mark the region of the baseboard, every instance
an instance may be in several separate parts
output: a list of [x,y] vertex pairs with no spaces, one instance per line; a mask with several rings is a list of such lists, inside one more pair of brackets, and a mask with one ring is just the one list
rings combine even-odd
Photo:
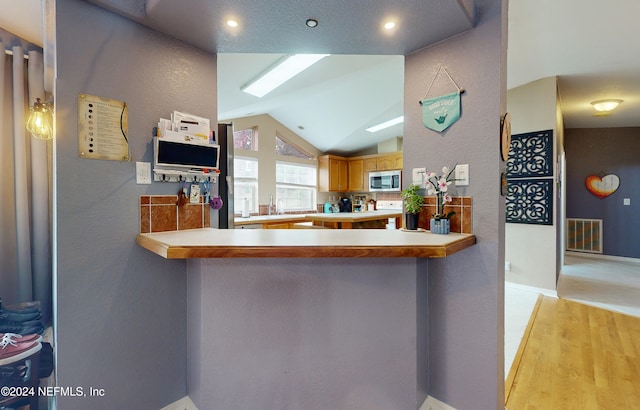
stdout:
[[640,265],[640,259],[637,258],[625,257],[610,255],[598,254],[581,252],[565,251],[565,256],[571,256],[588,258],[609,260],[622,262],[639,263]]
[[432,396],[428,396],[427,398],[422,405],[421,405],[419,410],[456,410],[455,408],[445,403],[440,401]]
[[542,294],[549,297],[558,298],[557,291],[544,288],[541,288],[505,281],[505,286],[510,288],[517,289],[534,293]]
[[159,410],[198,410],[194,403],[193,403],[189,397],[190,396],[186,396],[181,399]]

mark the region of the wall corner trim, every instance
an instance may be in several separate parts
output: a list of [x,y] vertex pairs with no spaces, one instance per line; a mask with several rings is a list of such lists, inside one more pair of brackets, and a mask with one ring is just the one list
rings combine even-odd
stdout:
[[456,410],[455,408],[445,403],[440,401],[432,396],[428,396],[424,403],[420,406],[419,410]]
[[166,406],[159,410],[198,410],[198,409],[192,401],[189,396],[185,396],[177,401]]

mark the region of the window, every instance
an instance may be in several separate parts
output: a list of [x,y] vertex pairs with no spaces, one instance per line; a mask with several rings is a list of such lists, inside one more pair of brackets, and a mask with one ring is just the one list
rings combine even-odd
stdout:
[[276,154],[283,156],[299,158],[303,159],[312,160],[312,156],[304,152],[300,149],[289,143],[280,137],[281,136],[276,135]]
[[252,128],[248,129],[233,131],[234,148],[254,151],[258,151],[258,135],[257,128]]
[[236,213],[240,213],[242,201],[246,197],[249,201],[249,212],[254,213],[258,212],[258,160],[253,158],[234,157],[234,196],[236,203]]
[[289,211],[316,210],[317,180],[317,167],[313,165],[307,165],[277,161],[276,164],[276,194],[277,204],[282,206],[284,210]]

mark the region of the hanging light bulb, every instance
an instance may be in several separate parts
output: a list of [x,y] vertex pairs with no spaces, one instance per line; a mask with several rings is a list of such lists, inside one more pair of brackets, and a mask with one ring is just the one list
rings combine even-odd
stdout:
[[33,105],[30,109],[31,113],[27,122],[26,127],[33,137],[42,140],[48,140],[53,138],[52,113],[52,103],[43,103],[40,98],[37,98]]

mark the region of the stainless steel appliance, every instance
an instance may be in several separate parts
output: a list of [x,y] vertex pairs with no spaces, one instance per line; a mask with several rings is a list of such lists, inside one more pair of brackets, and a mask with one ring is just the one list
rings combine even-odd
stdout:
[[368,177],[369,182],[368,187],[370,192],[386,192],[401,191],[401,170],[393,170],[389,171],[384,171],[370,172]]

